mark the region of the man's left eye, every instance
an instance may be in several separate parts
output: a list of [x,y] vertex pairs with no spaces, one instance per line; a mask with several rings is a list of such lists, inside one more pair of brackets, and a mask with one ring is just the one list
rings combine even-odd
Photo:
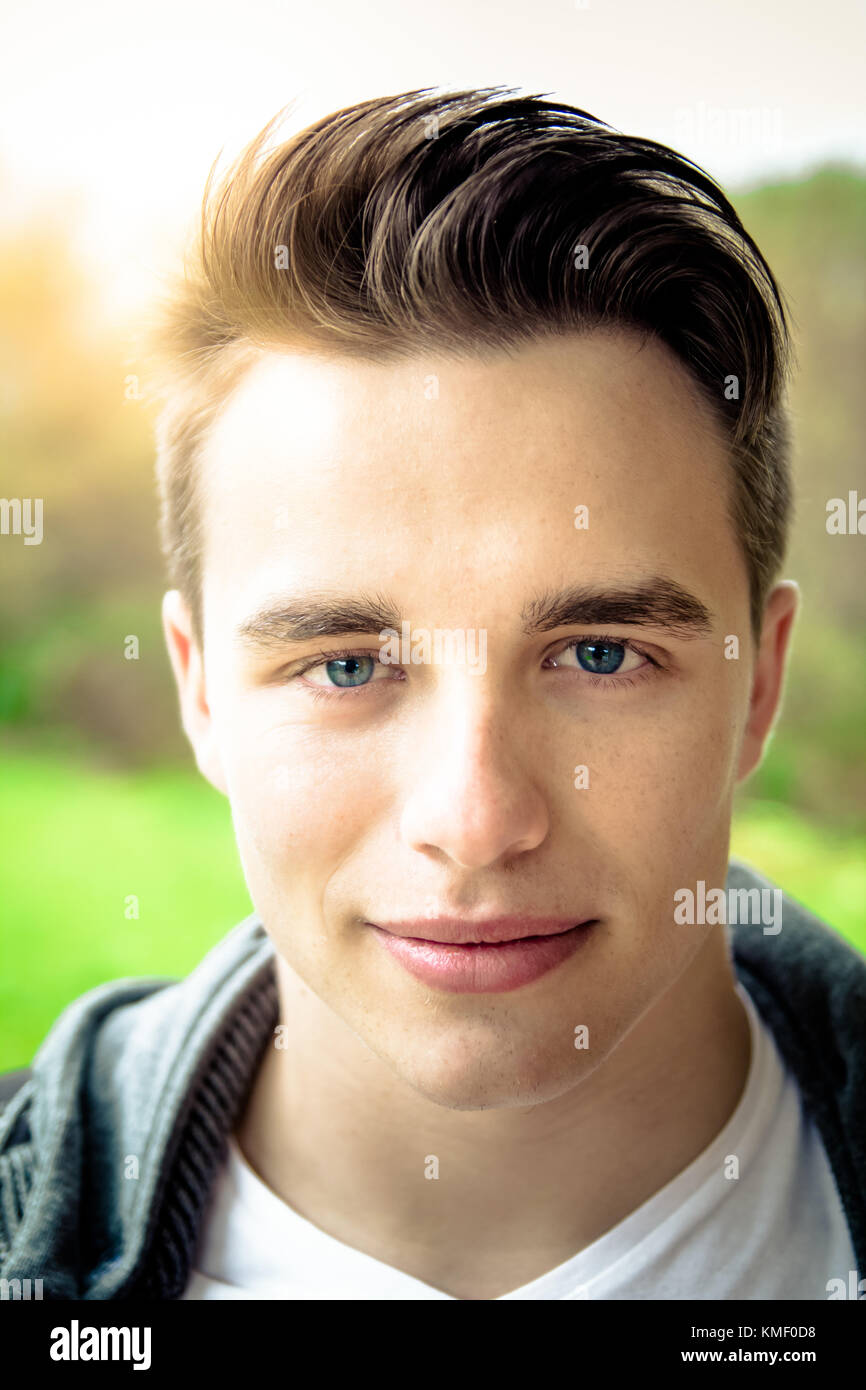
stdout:
[[611,675],[617,673],[627,673],[638,669],[644,662],[643,658],[624,643],[595,639],[585,639],[571,644],[551,659],[554,666],[568,666],[572,663],[563,659],[574,654],[579,669],[591,674],[602,675]]

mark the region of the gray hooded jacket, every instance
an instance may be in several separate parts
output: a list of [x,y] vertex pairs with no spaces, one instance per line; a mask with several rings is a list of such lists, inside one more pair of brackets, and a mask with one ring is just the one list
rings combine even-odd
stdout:
[[[272,944],[255,914],[230,931],[184,980],[126,979],[105,984],[76,999],[61,1014],[36,1054],[30,1077],[0,1113],[0,1280],[41,1280],[45,1300],[177,1299],[188,1283],[208,1196],[279,1015]],[[866,1270],[866,959],[800,905],[783,896],[782,930],[772,935],[751,922],[726,927],[735,968],[798,1082],[804,1105],[821,1134],[844,1208],[860,1272]],[[742,865],[731,863],[727,889],[772,889],[770,882]]]

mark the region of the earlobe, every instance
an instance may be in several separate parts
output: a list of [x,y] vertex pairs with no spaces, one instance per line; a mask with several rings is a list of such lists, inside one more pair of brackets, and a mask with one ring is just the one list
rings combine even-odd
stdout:
[[795,581],[782,581],[772,591],[765,605],[761,636],[753,673],[748,718],[744,732],[737,775],[738,782],[748,776],[760,763],[780,705],[791,634],[799,603],[799,589]]
[[227,786],[219,753],[215,726],[208,702],[203,657],[194,634],[190,608],[178,590],[170,590],[163,596],[162,619],[167,648],[178,691],[182,725],[191,745],[200,771],[216,789],[227,795]]

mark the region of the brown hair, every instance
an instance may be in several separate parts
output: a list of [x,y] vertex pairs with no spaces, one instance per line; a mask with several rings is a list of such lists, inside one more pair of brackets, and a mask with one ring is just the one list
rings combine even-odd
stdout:
[[561,103],[496,88],[446,93],[425,89],[364,102],[334,113],[269,149],[281,112],[249,144],[216,187],[210,169],[194,253],[151,338],[154,349],[153,393],[161,402],[157,436],[162,538],[173,582],[191,605],[197,640],[201,641],[201,525],[196,462],[204,438],[222,403],[265,348],[298,346],[383,362],[429,348],[464,356],[567,331],[618,323],[654,335],[677,353],[713,410],[730,448],[734,477],[730,512],[749,568],[752,630],[759,633],[765,599],[784,557],[791,504],[785,388],[790,348],[785,309],[771,270],[722,191],[701,168],[660,143],[618,133],[589,114]]

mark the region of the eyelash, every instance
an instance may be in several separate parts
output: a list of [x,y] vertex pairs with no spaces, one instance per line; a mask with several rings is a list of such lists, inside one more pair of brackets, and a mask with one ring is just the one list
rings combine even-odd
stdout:
[[[643,657],[647,664],[623,676],[595,674],[581,670],[580,675],[593,686],[602,690],[614,688],[631,687],[662,669],[661,663],[652,658],[643,648],[626,639],[616,637],[610,634],[599,633],[572,638],[554,651],[547,654],[545,660],[553,659],[578,646],[588,643],[608,643],[621,646],[627,651]],[[372,685],[380,682],[367,682],[360,686],[328,689],[316,686],[302,680],[303,675],[333,660],[343,660],[362,657],[378,657],[378,652],[359,649],[342,649],[317,654],[315,658],[289,678],[289,683],[298,680],[315,701],[338,699],[360,695]],[[402,667],[396,666],[392,669],[403,671]],[[391,665],[378,661],[377,665]]]

